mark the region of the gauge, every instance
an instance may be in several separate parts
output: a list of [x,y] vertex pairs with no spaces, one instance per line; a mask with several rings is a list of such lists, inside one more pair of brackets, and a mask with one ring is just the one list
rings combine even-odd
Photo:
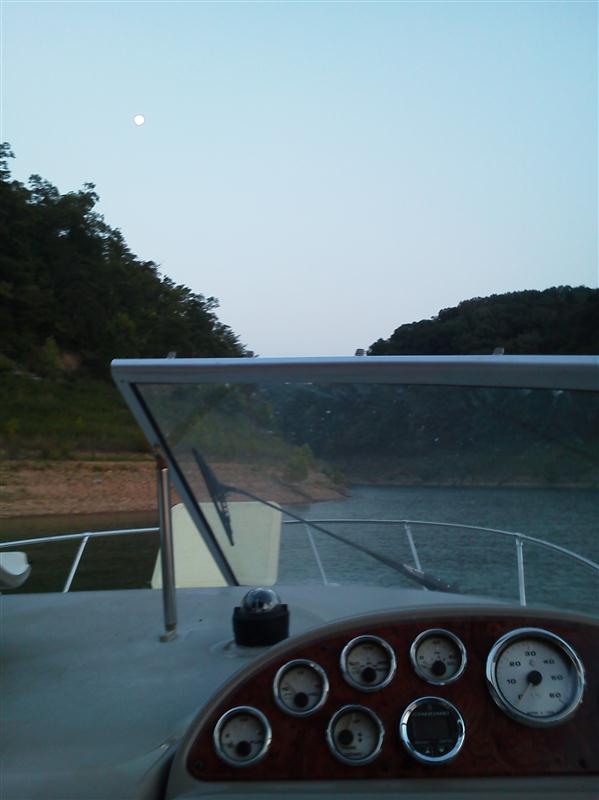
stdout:
[[400,737],[405,748],[416,760],[430,764],[445,763],[454,758],[461,749],[465,736],[465,727],[463,719],[457,708],[446,700],[438,697],[423,697],[412,702],[402,714],[399,727]]
[[345,646],[341,654],[340,664],[343,675],[346,681],[355,688],[366,692],[378,690],[388,685],[395,673],[396,667],[395,655],[389,644],[379,637],[368,635],[355,637]]
[[326,735],[328,746],[335,757],[340,761],[347,764],[358,765],[369,763],[374,760],[381,750],[384,736],[384,729],[382,723],[374,712],[367,708],[359,705],[347,705],[338,710],[331,719],[327,728]]
[[584,688],[584,669],[574,650],[558,636],[542,629],[524,628],[512,631],[498,640],[490,651],[487,661],[486,674],[491,693],[495,701],[508,715],[525,724],[536,726],[557,724],[571,717],[581,701]]
[[262,712],[254,708],[246,706],[241,706],[231,709],[221,716],[215,727],[213,737],[214,746],[219,757],[228,764],[237,767],[243,767],[256,763],[264,757],[271,743],[272,735],[270,724]]
[[444,685],[457,680],[462,674],[466,665],[466,651],[460,639],[449,631],[441,629],[430,629],[420,634],[414,641],[410,650],[410,658],[414,669],[419,676],[431,684]]
[[282,666],[276,674],[273,684],[274,697],[277,704],[284,712],[296,716],[308,716],[321,708],[327,697],[329,685],[325,671],[317,664],[308,660],[298,659],[289,662]]

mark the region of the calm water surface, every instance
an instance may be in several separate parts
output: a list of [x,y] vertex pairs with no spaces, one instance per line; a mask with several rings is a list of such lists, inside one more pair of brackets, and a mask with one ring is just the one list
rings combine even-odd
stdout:
[[[563,546],[599,563],[599,492],[591,490],[506,488],[443,488],[354,486],[348,499],[311,505],[296,509],[302,515],[313,518],[376,519],[405,519],[475,525],[522,533]],[[461,529],[443,529],[430,526],[412,526],[413,537],[422,568],[458,586],[462,592],[495,596],[512,601],[518,598],[515,543],[512,538]],[[315,531],[311,534],[321,560],[321,571],[306,532],[294,525],[283,537],[280,580],[343,583],[367,583],[389,586],[408,586],[409,581],[390,568]],[[599,615],[599,575],[557,553],[527,543],[524,548],[527,603],[573,608]],[[373,524],[335,525],[332,530],[388,556],[409,564],[415,564],[403,525],[381,527]]]

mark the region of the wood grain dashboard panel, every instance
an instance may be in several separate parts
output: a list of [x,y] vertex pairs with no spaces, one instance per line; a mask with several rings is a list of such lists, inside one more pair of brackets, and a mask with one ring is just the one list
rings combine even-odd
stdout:
[[[458,611],[429,612],[429,616],[377,615],[321,630],[287,642],[237,676],[196,721],[196,730],[186,756],[187,769],[198,780],[320,780],[434,777],[564,775],[599,773],[599,625],[576,618],[554,620],[543,613],[470,613],[462,608]],[[542,628],[560,636],[574,648],[585,668],[586,684],[582,702],[571,719],[551,728],[528,727],[508,717],[491,698],[485,676],[486,659],[492,646],[504,634],[521,627]],[[413,759],[401,743],[397,727],[403,711],[414,699],[429,695],[445,698],[458,707],[466,727],[464,746],[452,762],[428,766]],[[373,762],[363,766],[341,764],[328,749],[324,732],[333,713],[345,704],[361,704],[375,711],[385,727],[385,736],[381,752]],[[227,766],[214,751],[212,735],[220,715],[235,706],[254,706],[268,718],[272,729],[272,743],[265,757],[255,765],[240,767]],[[274,702],[272,683],[277,670],[289,660],[298,658],[309,659],[324,667],[331,687],[324,706],[311,716],[300,718],[287,715]],[[408,655],[414,638],[427,628],[445,628],[459,637],[465,646],[468,660],[463,675],[453,684],[434,687],[415,674]],[[368,694],[351,687],[343,678],[339,664],[340,652],[351,638],[366,634],[380,636],[392,646],[397,660],[396,674],[387,687]]]

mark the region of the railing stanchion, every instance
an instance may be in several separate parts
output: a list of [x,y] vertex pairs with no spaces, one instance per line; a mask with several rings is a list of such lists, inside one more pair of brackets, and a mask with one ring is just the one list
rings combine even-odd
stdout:
[[[419,557],[415,544],[410,526],[408,522],[404,522],[404,528],[414,563],[415,569],[422,571],[421,563]],[[422,586],[423,590],[428,590],[426,586]]]
[[414,565],[417,569],[422,571],[421,563],[416,548],[411,529],[409,523],[404,522],[404,527],[406,535],[410,548],[414,562]]
[[160,636],[160,641],[169,641],[176,637],[177,618],[175,574],[171,511],[170,484],[167,465],[161,454],[156,454],[157,492],[159,513],[163,603],[165,632]]
[[61,593],[65,593],[69,592],[71,585],[88,541],[90,537],[86,534],[82,540],[74,559],[63,589]]
[[519,601],[521,606],[526,607],[525,575],[524,568],[523,539],[516,537],[515,542],[516,547],[517,563],[518,579]]
[[315,543],[312,534],[308,525],[304,525],[305,531],[310,544],[318,567],[320,572],[323,583],[324,586],[328,585],[328,582],[325,570]]

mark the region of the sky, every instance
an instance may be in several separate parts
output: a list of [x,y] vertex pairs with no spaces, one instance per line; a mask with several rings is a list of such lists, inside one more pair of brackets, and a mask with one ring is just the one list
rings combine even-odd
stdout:
[[[37,172],[66,193],[92,181],[101,199],[98,208],[110,225],[120,228],[134,254],[157,263],[162,273],[197,292],[220,299],[219,316],[250,349],[263,356],[352,355],[402,324],[431,317],[469,297],[569,284],[598,287],[598,7],[596,2],[190,2],[33,2],[0,0],[2,27],[0,139],[10,143],[16,156],[12,172],[20,181]],[[145,125],[135,126],[134,114],[144,114]]]

